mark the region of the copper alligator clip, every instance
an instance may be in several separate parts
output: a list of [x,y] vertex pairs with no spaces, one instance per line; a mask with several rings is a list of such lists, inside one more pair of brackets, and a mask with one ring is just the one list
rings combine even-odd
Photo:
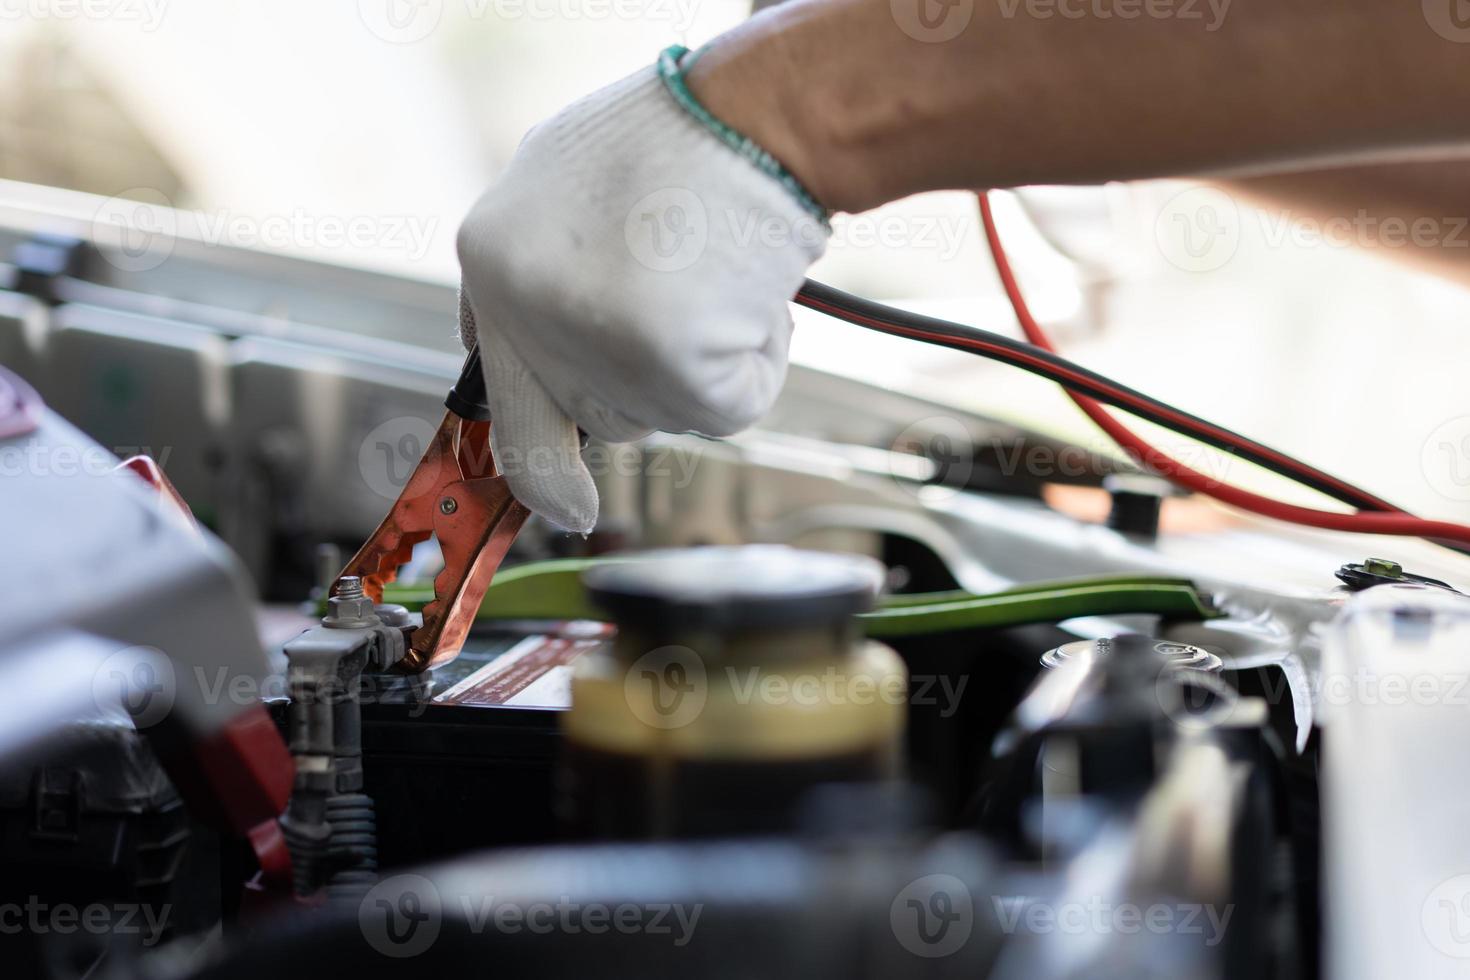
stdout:
[[437,535],[445,565],[434,581],[434,599],[422,609],[423,624],[412,633],[408,650],[395,669],[413,674],[453,659],[459,653],[491,580],[530,512],[513,497],[503,476],[498,476],[489,439],[491,423],[484,387],[478,345],[470,351],[461,374],[445,402],[448,411],[423,456],[387,516],[338,576],[358,576],[374,602],[382,602],[383,585],[395,579],[399,567],[410,559],[414,545]]

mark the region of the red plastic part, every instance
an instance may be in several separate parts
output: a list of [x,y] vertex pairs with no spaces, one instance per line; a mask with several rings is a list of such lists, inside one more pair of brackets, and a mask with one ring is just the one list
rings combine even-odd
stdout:
[[249,839],[260,864],[263,878],[272,885],[290,883],[290,857],[277,822],[287,803],[295,777],[294,762],[271,717],[262,704],[248,706],[211,736],[182,745],[174,742],[170,751],[161,754],[164,764],[190,811],[205,822]]
[[43,402],[33,388],[11,371],[0,366],[0,439],[10,438],[29,433],[37,427]]
[[149,457],[140,455],[123,460],[118,466],[119,470],[125,469],[140,477],[158,492],[161,507],[185,526],[197,532],[198,525],[187,503],[155,461]]

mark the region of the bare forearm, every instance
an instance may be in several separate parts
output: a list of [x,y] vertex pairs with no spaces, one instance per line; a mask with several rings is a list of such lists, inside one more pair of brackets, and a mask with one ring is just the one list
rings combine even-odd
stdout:
[[923,190],[1097,181],[1183,174],[1238,174],[1290,169],[1361,159],[1386,159],[1470,143],[1470,101],[1457,97],[1470,73],[1470,45],[1454,44],[1432,31],[1418,3],[1368,0],[1198,0],[1199,19],[1181,18],[1185,0],[1175,0],[1170,17],[1150,16],[1148,4],[1134,0],[976,0],[965,27],[947,41],[916,40],[940,19],[921,22],[902,16],[903,4],[933,3],[930,13],[958,16],[967,0],[952,10],[926,0],[793,0],[726,34],[706,53],[690,75],[691,86],[714,112],[771,149],[833,209],[856,211]]
[[1470,157],[1459,159],[1347,167],[1323,171],[1276,174],[1226,182],[1224,186],[1268,212],[1275,220],[1297,224],[1306,230],[1305,240],[1331,247],[1351,246],[1373,250],[1383,255],[1419,265],[1470,284]]

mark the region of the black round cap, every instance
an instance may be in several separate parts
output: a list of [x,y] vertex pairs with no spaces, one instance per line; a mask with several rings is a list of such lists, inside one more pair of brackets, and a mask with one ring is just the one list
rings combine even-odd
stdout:
[[858,613],[871,609],[884,579],[883,565],[869,558],[803,550],[774,545],[743,546],[656,550],[588,569],[582,575],[589,597],[618,623],[643,629],[741,631],[812,627],[837,624]]

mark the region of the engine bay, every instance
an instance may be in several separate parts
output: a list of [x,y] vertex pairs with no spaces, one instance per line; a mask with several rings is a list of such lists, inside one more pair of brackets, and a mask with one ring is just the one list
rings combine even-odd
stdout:
[[[0,645],[9,708],[0,722],[0,932],[19,976],[313,977],[326,970],[628,976],[1281,977],[1439,975],[1468,950],[1453,914],[1470,890],[1459,870],[1458,773],[1428,760],[1464,726],[1465,560],[1428,543],[1288,528],[1179,495],[1134,467],[1012,424],[797,367],[776,410],[754,430],[725,440],[672,434],[584,450],[606,505],[596,532],[581,538],[512,512],[514,499],[462,495],[495,469],[444,471],[483,430],[435,428],[462,362],[442,324],[455,296],[443,287],[180,241],[167,269],[131,273],[41,216],[10,213],[0,232],[0,439],[13,620]],[[393,519],[393,575],[351,558]],[[415,473],[444,437],[431,494],[414,496]]]

